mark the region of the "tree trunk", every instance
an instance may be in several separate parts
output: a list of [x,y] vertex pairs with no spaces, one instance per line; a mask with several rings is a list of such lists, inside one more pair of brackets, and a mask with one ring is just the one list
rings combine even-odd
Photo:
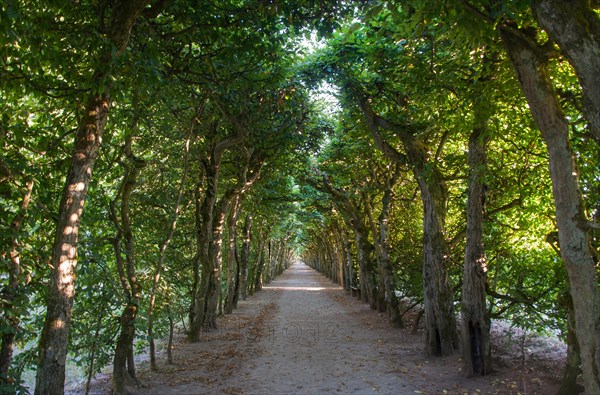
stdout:
[[[399,302],[395,292],[393,277],[393,270],[390,259],[389,229],[388,225],[392,200],[393,186],[398,179],[399,171],[398,166],[396,166],[396,171],[393,175],[389,172],[384,175],[385,181],[380,187],[384,188],[384,192],[381,203],[382,208],[378,220],[378,229],[375,223],[370,205],[367,206],[369,219],[374,237],[376,250],[379,273],[379,292],[378,299],[379,311],[387,311],[388,321],[393,327],[402,327],[403,325],[399,310]],[[376,178],[375,173],[373,178]]]
[[230,314],[233,312],[234,302],[236,298],[236,274],[239,270],[236,266],[236,242],[237,222],[239,218],[240,207],[241,201],[241,197],[239,196],[234,197],[232,202],[227,221],[228,235],[228,244],[227,248],[228,254],[227,264],[228,262],[227,273],[227,293],[225,307],[225,313]]
[[337,238],[337,242],[339,246],[340,254],[340,259],[341,279],[340,284],[348,294],[350,291],[350,278],[348,260],[348,254],[345,235],[346,230],[337,222],[336,222],[335,226]]
[[377,284],[373,266],[373,260],[372,256],[374,251],[374,247],[368,239],[368,232],[365,226],[357,221],[353,221],[353,227],[358,253],[357,261],[358,261],[360,272],[361,297],[364,302],[369,304],[372,309],[377,309]]
[[195,316],[197,309],[196,302],[201,280],[200,257],[204,241],[203,224],[203,206],[204,202],[203,197],[205,178],[205,173],[199,178],[194,191],[195,215],[196,248],[196,252],[192,260],[193,276],[192,286],[190,298],[191,300],[189,312],[189,316],[190,328],[195,321]]
[[458,337],[454,314],[452,293],[448,281],[448,275],[446,266],[449,261],[447,242],[444,234],[445,212],[445,197],[439,181],[432,175],[424,175],[424,168],[415,169],[415,175],[420,186],[421,196],[424,209],[423,235],[423,275],[425,322],[426,329],[425,350],[426,355],[450,355],[457,349]]
[[234,246],[234,254],[236,271],[235,274],[235,281],[233,301],[233,309],[237,309],[240,297],[240,259],[239,254],[237,248],[237,240]]
[[120,56],[126,48],[135,21],[149,0],[139,0],[129,1],[122,0],[115,2],[108,34],[110,45],[104,49],[91,83],[100,92],[103,85],[105,90],[99,94],[94,93],[88,99],[76,134],[70,167],[61,199],[51,261],[51,268],[47,298],[47,311],[43,329],[40,338],[38,368],[37,367],[35,394],[40,395],[44,394],[59,395],[64,393],[65,369],[75,285],[75,268],[77,257],[78,234],[86,196],[107,120],[110,103],[109,86],[106,82],[108,69],[112,63],[112,55]]
[[423,273],[425,324],[426,329],[425,348],[425,354],[441,356],[452,354],[458,347],[458,335],[453,305],[453,298],[448,279],[447,266],[450,261],[448,244],[445,235],[446,202],[447,196],[446,187],[439,172],[434,165],[429,165],[427,152],[420,142],[411,136],[404,135],[403,144],[420,189],[423,211]]
[[598,143],[600,143],[600,18],[591,6],[590,0],[575,0],[571,1],[557,0],[534,0],[531,5],[537,20],[548,34],[558,45],[573,66],[575,70],[581,86],[584,99],[584,114],[589,123],[590,130]]
[[566,364],[558,391],[556,395],[569,395],[582,393],[584,389],[577,383],[577,379],[581,372],[581,361],[579,348],[575,331],[575,319],[572,301],[570,295],[566,294],[561,296],[559,301],[567,310],[567,335],[566,339],[567,349],[567,357]]
[[[208,324],[206,314],[208,307],[208,296],[219,289],[214,285],[214,262],[211,258],[211,253],[215,236],[221,233],[216,227],[215,220],[215,207],[217,199],[219,176],[222,152],[215,153],[213,148],[212,157],[202,162],[204,170],[203,179],[207,185],[204,191],[204,198],[201,204],[199,195],[196,202],[197,249],[196,256],[198,273],[194,275],[198,280],[194,291],[190,324],[190,336],[192,341],[198,341],[203,328]],[[219,278],[220,273],[216,273]],[[197,190],[201,189],[200,185]]]
[[235,186],[228,189],[221,198],[217,201],[219,171],[222,157],[224,150],[243,141],[243,134],[225,139],[214,146],[212,157],[204,164],[207,183],[206,196],[202,206],[202,225],[198,240],[199,256],[202,269],[202,280],[196,296],[195,304],[194,321],[191,325],[191,341],[197,341],[202,330],[216,329],[216,314],[220,293],[220,278],[222,259],[222,253],[221,249],[225,217],[232,201],[245,193],[260,177],[260,171],[264,162],[260,156],[252,156],[252,150],[246,150],[246,162],[240,170],[240,175]]
[[[196,287],[192,296],[193,300],[190,315],[190,337],[192,341],[198,341],[202,330],[216,329],[216,315],[220,292],[220,275],[222,255],[221,249],[224,220],[231,200],[243,190],[231,189],[219,200],[218,199],[220,173],[223,154],[231,148],[243,142],[247,134],[245,129],[239,128],[238,133],[220,140],[211,147],[209,155],[201,160],[204,171],[204,180],[207,186],[204,190],[204,199],[200,205],[198,191],[196,206],[197,247],[196,258],[199,262],[195,267],[195,281]],[[211,127],[211,134],[216,134],[219,126],[216,122]],[[203,275],[199,276],[200,269]],[[254,175],[258,177],[259,171]],[[217,102],[217,106],[221,105]]]
[[105,311],[103,308],[96,325],[96,329],[95,333],[94,338],[90,352],[90,360],[87,371],[87,375],[85,387],[85,395],[89,394],[91,387],[91,382],[94,375],[94,371],[96,354],[100,333],[102,329],[102,321],[104,318]]
[[248,281],[248,267],[250,256],[251,235],[252,223],[252,217],[248,214],[245,219],[244,225],[242,246],[242,250],[240,260],[240,284],[239,286],[241,299],[245,301],[247,297]]
[[387,176],[384,193],[382,200],[382,207],[380,215],[378,219],[379,223],[379,233],[380,255],[379,263],[380,267],[380,271],[384,280],[385,294],[385,298],[387,306],[388,322],[394,327],[403,327],[402,318],[400,314],[400,304],[395,292],[394,279],[394,271],[391,263],[390,254],[391,250],[389,232],[389,221],[390,213],[393,197],[393,188],[399,176],[399,169],[397,167],[395,173]]
[[36,379],[35,395],[50,394],[64,394],[65,369],[70,325],[75,286],[75,267],[77,259],[77,249],[79,226],[88,188],[108,114],[109,98],[107,94],[91,97],[88,103],[86,113],[75,137],[74,153],[59,207],[59,214],[51,261],[51,269],[47,300],[47,309],[45,321],[40,340],[40,356]]
[[347,286],[348,291],[355,283],[355,276],[354,263],[350,239],[347,234],[347,230],[344,230],[343,238],[344,240],[344,244],[346,255],[346,262],[348,274]]
[[[137,384],[135,368],[133,361],[133,345],[135,337],[135,323],[142,290],[136,272],[135,244],[133,236],[130,205],[131,196],[142,168],[146,166],[146,162],[134,158],[131,149],[131,136],[128,136],[125,150],[128,157],[126,171],[120,190],[111,206],[112,218],[117,228],[117,238],[122,237],[125,243],[125,251],[122,251],[120,240],[116,241],[114,246],[127,305],[122,313],[120,322],[121,329],[114,356],[113,367],[112,387],[115,394],[128,394],[129,392],[126,387],[129,383]],[[121,198],[120,219],[118,221],[115,209],[115,201]],[[123,268],[122,255],[125,255],[125,267]]]
[[[424,212],[423,229],[423,266],[424,304],[426,328],[425,353],[429,355],[447,355],[453,353],[459,345],[453,306],[453,296],[449,286],[446,265],[450,260],[447,242],[445,238],[446,192],[442,178],[434,164],[428,163],[427,147],[415,137],[412,125],[396,125],[391,123],[374,113],[367,97],[361,92],[353,91],[365,116],[366,123],[377,147],[383,154],[396,163],[402,164],[407,161],[411,165],[420,189]],[[379,133],[380,127],[393,131],[401,140],[407,156],[404,156],[388,143]]]
[[[9,371],[12,363],[15,337],[20,329],[20,313],[14,310],[15,304],[19,304],[26,305],[26,297],[23,288],[26,284],[21,271],[20,245],[18,235],[21,229],[31,200],[34,183],[33,179],[26,182],[26,190],[23,196],[20,207],[11,224],[9,229],[12,236],[10,251],[8,251],[9,266],[8,275],[8,282],[0,295],[2,296],[3,324],[7,326],[2,328],[2,343],[0,349],[0,385],[8,386],[14,380],[9,377]],[[5,258],[4,252],[1,257]]]
[[569,127],[553,89],[547,66],[547,59],[533,39],[529,39],[505,28],[500,27],[500,33],[506,50],[516,72],[535,121],[546,143],[549,155],[550,176],[552,180],[561,255],[564,260],[569,279],[575,314],[576,332],[581,354],[583,377],[587,394],[600,394],[600,302],[594,252],[590,242],[589,225],[579,184],[578,170],[569,140]]
[[202,274],[202,278],[196,301],[195,321],[192,325],[192,341],[199,341],[201,332],[213,329],[217,329],[216,318],[220,292],[220,286],[222,255],[221,249],[227,204],[225,201],[221,201],[218,208],[214,208],[213,216],[210,221],[212,225],[205,240],[208,239],[202,247],[201,261]]
[[172,219],[166,235],[159,248],[158,261],[156,267],[150,296],[150,300],[148,310],[148,325],[147,329],[149,345],[150,361],[150,366],[151,370],[156,370],[156,357],[154,335],[153,331],[154,327],[154,314],[156,298],[164,263],[165,253],[173,237],[177,224],[181,202],[185,189],[189,167],[190,138],[187,138],[185,144],[185,150],[183,168],[183,172],[180,183],[176,200],[173,209]]
[[130,384],[137,385],[137,379],[135,375],[135,371],[130,359],[133,351],[133,341],[135,337],[135,322],[138,312],[138,305],[133,303],[139,302],[139,297],[134,297],[127,305],[122,313],[120,321],[121,325],[121,329],[114,356],[113,365],[112,390],[114,394],[129,394],[130,392],[126,386]]
[[172,313],[168,307],[167,308],[168,310],[169,332],[167,348],[167,363],[169,364],[173,364],[173,360],[172,351],[173,348],[174,330],[175,327],[174,320]]
[[262,291],[263,282],[262,278],[263,276],[263,272],[265,264],[265,240],[268,234],[268,231],[263,238],[261,235],[258,245],[258,257],[256,266],[255,275],[253,286],[253,291]]
[[348,278],[347,257],[347,253],[345,247],[345,243],[344,236],[345,228],[344,230],[337,221],[334,224],[334,239],[337,246],[338,252],[338,267],[339,277],[338,284],[344,288],[344,290],[349,290],[349,284],[347,287]]
[[376,269],[373,260],[374,245],[369,240],[369,228],[365,223],[366,218],[353,200],[348,197],[347,193],[336,188],[332,185],[329,176],[324,176],[322,182],[322,186],[315,184],[316,187],[321,189],[330,194],[334,197],[334,202],[340,211],[347,226],[353,230],[355,238],[357,250],[357,258],[360,274],[359,276],[361,293],[361,298],[364,302],[369,303],[372,310],[377,308],[377,285]]
[[462,354],[463,373],[467,378],[476,375],[486,375],[491,372],[490,318],[486,308],[486,298],[487,266],[483,240],[483,231],[485,188],[484,180],[487,169],[486,145],[489,138],[487,128],[487,124],[491,115],[489,103],[482,99],[484,93],[480,92],[474,99],[474,127],[469,140],[469,181],[468,190],[466,244],[465,250],[461,316],[462,326],[461,346]]
[[382,251],[382,247],[379,239],[380,233],[378,233],[374,223],[372,212],[370,206],[368,209],[368,214],[369,220],[372,224],[373,231],[374,247],[377,263],[377,267],[376,278],[377,288],[376,307],[379,312],[384,312],[388,310],[385,283],[385,277],[383,272],[382,259],[384,259],[385,252]]

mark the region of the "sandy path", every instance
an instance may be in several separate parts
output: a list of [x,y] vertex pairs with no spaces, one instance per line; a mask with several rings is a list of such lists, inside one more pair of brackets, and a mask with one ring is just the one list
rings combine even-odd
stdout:
[[[174,364],[165,364],[164,351],[159,357],[159,371],[150,371],[144,362],[138,364],[138,375],[145,386],[131,389],[131,393],[140,395],[261,394],[269,395],[300,394],[447,394],[455,395],[508,394],[542,395],[556,392],[560,369],[548,368],[557,366],[538,363],[532,358],[524,366],[516,352],[505,353],[511,346],[495,347],[492,353],[505,355],[496,361],[496,371],[490,376],[466,379],[460,374],[460,358],[458,354],[441,358],[426,358],[422,352],[423,334],[421,329],[415,335],[410,328],[401,329],[389,328],[384,314],[373,311],[365,304],[347,295],[343,289],[302,263],[298,262],[258,293],[241,302],[233,313],[218,318],[219,329],[203,335],[200,342],[190,343],[184,333],[178,333],[174,348]],[[110,375],[102,375],[94,383],[92,394],[110,394]],[[69,394],[82,394],[79,390]]]
[[296,263],[281,276],[264,289],[265,295],[270,294],[269,298],[277,302],[277,311],[267,328],[267,334],[258,345],[263,351],[258,358],[249,361],[241,372],[246,392],[270,394],[293,393],[319,394],[324,393],[415,393],[416,388],[398,375],[387,356],[379,351],[377,339],[367,325],[359,320],[353,319],[352,315],[336,297],[343,293],[340,287],[331,283],[324,277],[302,263]]

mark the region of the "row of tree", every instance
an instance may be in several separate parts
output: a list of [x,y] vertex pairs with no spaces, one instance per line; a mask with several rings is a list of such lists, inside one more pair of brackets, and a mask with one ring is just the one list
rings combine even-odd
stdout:
[[[402,325],[402,317],[413,304],[399,304],[398,296],[422,303],[425,320],[425,352],[430,355],[447,355],[461,348],[465,375],[485,375],[491,371],[490,317],[504,317],[533,328],[561,327],[570,349],[561,393],[576,393],[580,366],[586,393],[600,393],[600,317],[598,289],[599,214],[598,148],[600,22],[597,3],[540,0],[531,2],[493,1],[378,2],[358,21],[330,40],[325,48],[313,56],[303,70],[308,82],[325,80],[339,88],[340,109],[336,131],[315,162],[313,175],[307,180],[315,195],[313,207],[318,213],[309,232],[305,260],[346,286],[359,286],[363,300],[387,313],[391,324]],[[527,320],[511,309],[516,306],[527,311]],[[454,315],[458,301],[461,317],[459,326]],[[321,236],[321,227],[328,228],[328,237]]]
[[1,215],[2,345],[0,351],[0,392],[28,392],[21,373],[30,366],[36,369],[35,394],[63,394],[68,361],[85,366],[90,377],[112,359],[114,393],[128,393],[128,386],[137,382],[134,360],[135,347],[149,345],[153,369],[156,365],[154,339],[170,333],[180,320],[193,341],[204,331],[214,328],[219,311],[230,312],[237,303],[285,268],[292,256],[293,225],[283,213],[292,211],[291,178],[296,163],[315,145],[324,128],[305,91],[295,82],[296,38],[305,26],[325,33],[345,10],[335,1],[322,9],[320,2],[206,1],[160,0],[44,1],[10,0],[0,5],[0,73]]
[[[0,5],[0,102],[0,189],[2,305],[0,375],[3,392],[25,391],[20,373],[27,367],[36,367],[36,394],[63,394],[68,359],[85,366],[90,376],[112,360],[114,392],[126,393],[135,379],[134,351],[147,345],[155,368],[155,338],[169,335],[179,321],[192,340],[216,326],[216,315],[231,311],[239,301],[283,270],[300,249],[307,262],[348,287],[357,287],[370,306],[388,311],[391,324],[400,326],[408,309],[422,302],[426,328],[425,351],[438,356],[462,350],[467,375],[490,373],[489,317],[509,318],[518,325],[562,330],[570,349],[563,390],[571,394],[581,367],[587,394],[600,393],[600,313],[597,274],[599,202],[599,21],[596,1],[576,0],[566,8],[559,0],[394,1],[374,0],[357,3],[309,1],[222,1],[147,0],[51,1],[10,0]],[[321,36],[338,29],[317,53],[305,58],[297,37],[307,26]],[[309,92],[327,80],[329,92],[337,90],[338,108],[332,112],[311,100]],[[458,305],[461,313],[460,333],[454,313]]]

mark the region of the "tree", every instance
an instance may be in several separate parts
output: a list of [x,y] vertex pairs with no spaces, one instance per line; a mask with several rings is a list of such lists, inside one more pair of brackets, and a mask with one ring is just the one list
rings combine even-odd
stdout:
[[[488,1],[478,3],[462,1],[458,8],[448,7],[445,17],[464,18],[458,26],[474,34],[480,34],[482,30],[474,28],[473,16],[495,26],[510,61],[515,70],[534,119],[545,141],[548,150],[550,174],[552,179],[561,254],[567,270],[576,318],[578,339],[582,354],[583,373],[587,391],[593,393],[600,392],[598,360],[600,321],[595,252],[591,246],[590,231],[595,225],[587,217],[580,187],[576,159],[569,140],[569,123],[564,114],[551,79],[549,66],[556,53],[553,43],[540,41],[539,31],[525,7],[520,3]],[[568,9],[562,8],[562,3],[550,1],[533,2],[533,9],[540,22],[557,42],[575,67],[585,98],[585,110],[593,135],[596,114],[589,108],[595,94],[590,85],[596,62],[590,58],[598,46],[593,31],[597,30],[598,16],[592,11],[590,2],[578,2]],[[433,11],[440,13],[445,2],[436,2]],[[574,45],[574,36],[577,41],[588,45]],[[585,66],[581,63],[583,59],[592,62]],[[591,30],[581,29],[587,23]],[[573,28],[568,30],[563,29],[568,24]],[[566,49],[567,43],[572,45],[571,49]],[[416,8],[421,11],[422,3]],[[557,14],[562,9],[565,13]]]
[[463,365],[463,373],[468,377],[475,375],[486,375],[492,371],[490,328],[491,324],[486,302],[487,268],[487,260],[484,247],[483,231],[486,193],[487,147],[490,137],[488,125],[494,109],[482,88],[476,89],[473,93],[473,109],[474,113],[473,128],[469,140],[469,180],[467,210],[467,222],[461,312],[462,333],[461,346]]
[[[125,170],[118,192],[110,207],[111,218],[116,228],[116,235],[112,241],[116,259],[119,276],[125,297],[126,305],[120,317],[121,328],[115,351],[113,366],[113,391],[118,394],[127,393],[126,386],[129,382],[137,383],[133,352],[135,333],[135,323],[139,310],[142,288],[136,268],[136,257],[130,206],[132,194],[142,169],[147,166],[146,161],[136,157],[132,151],[132,137],[130,133],[126,139],[124,150],[124,158],[122,162]],[[117,203],[120,199],[120,209],[117,211]]]
[[540,25],[550,36],[552,40],[558,44],[561,50],[575,69],[581,87],[584,100],[583,112],[589,123],[590,134],[600,143],[600,72],[600,18],[594,10],[600,8],[600,4],[596,1],[581,0],[568,3],[556,0],[537,0],[531,4],[533,14]]
[[[393,195],[393,189],[404,169],[397,162],[395,166],[389,166],[383,173],[383,182],[380,182],[380,186],[383,191],[383,195],[381,201],[381,210],[378,219],[378,232],[373,219],[373,216],[369,210],[369,219],[374,232],[372,233],[377,235],[376,240],[380,281],[384,285],[380,287],[380,293],[384,293],[385,305],[388,315],[388,320],[391,325],[395,327],[399,327],[403,326],[400,308],[400,303],[396,294],[396,290],[393,272],[394,271],[390,256],[391,249],[390,240],[389,225]],[[378,179],[375,175],[374,179]]]
[[580,345],[584,378],[587,392],[594,393],[600,392],[600,378],[598,374],[598,340],[600,336],[600,304],[594,255],[590,242],[589,228],[578,182],[578,173],[572,149],[568,139],[569,133],[568,125],[554,92],[546,66],[547,56],[532,38],[508,28],[501,28],[500,32],[508,54],[518,75],[535,120],[546,142],[550,158],[550,173],[552,178],[561,251],[569,276],[576,318],[578,341]]
[[[407,311],[425,303],[427,353],[450,353],[455,349],[454,306],[461,311],[464,373],[470,375],[489,373],[489,319],[505,318],[529,330],[555,329],[566,334],[570,353],[565,386],[578,374],[577,348],[580,344],[587,392],[597,390],[598,328],[597,267],[599,203],[598,170],[597,117],[597,1],[575,1],[567,7],[557,0],[513,1],[374,1],[356,4],[307,0],[267,2],[103,1],[80,2],[11,0],[0,5],[0,273],[2,292],[0,371],[4,391],[21,391],[20,371],[36,363],[34,342],[39,342],[38,393],[61,393],[66,362],[85,367],[89,379],[114,356],[115,392],[127,392],[126,377],[135,375],[132,350],[150,346],[152,367],[157,368],[154,339],[171,334],[178,320],[192,336],[213,326],[222,300],[226,311],[286,268],[297,255],[351,292],[358,285],[373,308],[387,309],[389,321],[399,326]],[[324,48],[307,58],[297,45],[300,37],[314,27],[319,38],[329,37]],[[323,108],[307,93],[323,80],[337,102],[333,109]],[[147,316],[148,338],[135,334]],[[12,344],[28,348],[12,359]],[[38,311],[49,306],[44,329]],[[192,329],[183,318],[191,312]],[[550,175],[556,191],[553,206]]]
[[60,394],[64,392],[65,369],[69,331],[74,294],[75,272],[79,226],[89,184],[97,157],[108,116],[110,101],[108,80],[112,77],[112,71],[108,69],[113,63],[113,56],[120,57],[125,52],[134,23],[149,2],[145,0],[130,2],[119,2],[115,4],[107,32],[108,42],[101,50],[92,79],[93,93],[88,97],[75,138],[71,163],[61,200],[52,257],[50,284],[48,292],[47,314],[40,341],[40,360],[37,372],[36,385],[36,394]]

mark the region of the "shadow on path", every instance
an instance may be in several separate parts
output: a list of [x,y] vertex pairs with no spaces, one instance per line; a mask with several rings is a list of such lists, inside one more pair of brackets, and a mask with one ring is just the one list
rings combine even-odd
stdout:
[[[556,383],[550,383],[551,371],[540,369],[528,373],[514,363],[490,376],[466,379],[460,375],[460,355],[429,359],[422,354],[422,333],[413,336],[410,329],[398,329],[390,328],[384,315],[369,309],[369,306],[347,295],[343,289],[301,262],[297,262],[260,292],[243,301],[233,313],[218,318],[219,330],[203,334],[199,342],[189,343],[183,333],[178,334],[173,351],[175,362],[172,366],[164,363],[164,349],[160,359],[159,372],[149,371],[145,362],[139,363],[140,377],[145,386],[132,392],[139,395],[245,394],[444,394],[519,394],[525,387],[528,395],[555,393]],[[105,376],[94,383],[92,394],[107,394],[110,390],[110,378]]]

